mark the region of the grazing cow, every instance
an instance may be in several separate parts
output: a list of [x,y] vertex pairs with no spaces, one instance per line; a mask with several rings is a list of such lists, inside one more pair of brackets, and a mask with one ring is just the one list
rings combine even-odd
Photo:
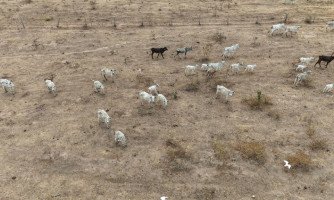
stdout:
[[187,53],[187,52],[192,51],[192,47],[186,47],[182,48],[179,48],[175,51],[178,53],[175,55],[179,55],[181,52],[181,54],[185,54],[185,58]]
[[164,48],[151,48],[151,55],[153,60],[153,54],[156,53],[158,54],[157,58],[158,58],[160,54],[163,58],[164,59],[163,53],[168,50],[167,47],[162,47]]
[[314,64],[314,68],[318,63],[321,68],[321,64],[322,60],[324,62],[326,62],[325,68],[326,66],[326,69],[328,65],[333,59],[334,61],[334,51],[331,56],[325,56],[323,55],[319,56],[319,58],[315,65]]

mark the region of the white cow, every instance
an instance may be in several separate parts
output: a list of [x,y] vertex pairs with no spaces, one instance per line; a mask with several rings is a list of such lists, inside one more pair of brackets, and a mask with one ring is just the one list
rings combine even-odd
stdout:
[[111,119],[106,111],[102,109],[98,109],[98,119],[100,124],[101,122],[105,124],[107,127],[108,128],[110,128]]
[[232,96],[234,93],[235,92],[231,90],[229,89],[228,89],[222,85],[217,85],[216,95],[216,99],[217,98],[223,95],[224,97],[225,95],[225,99],[227,102],[228,98],[228,97]]
[[233,45],[229,47],[225,47],[224,49],[223,56],[224,58],[232,56],[239,48],[239,44],[234,44],[236,45]]
[[334,83],[330,84],[327,84],[323,90],[323,93],[327,93],[332,91],[334,87]]
[[185,75],[187,76],[196,75],[196,70],[198,66],[199,65],[192,66],[194,65],[187,65],[185,68]]
[[127,144],[126,138],[124,134],[125,133],[123,133],[120,131],[115,131],[115,141],[116,145],[121,145],[119,146],[125,147]]
[[101,72],[102,78],[103,76],[106,81],[108,80],[107,77],[111,78],[113,83],[114,81],[114,79],[116,75],[117,71],[115,69],[103,68],[102,70],[101,68]]
[[237,63],[232,64],[230,65],[230,69],[235,73],[239,73],[243,65],[244,64]]
[[157,95],[158,93],[157,88],[160,86],[157,84],[155,84],[153,85],[148,88],[148,92],[153,95]]
[[297,64],[296,71],[300,71],[304,72],[305,69],[307,69],[307,66],[299,64],[298,66]]
[[142,106],[145,102],[151,105],[152,104],[155,102],[155,96],[152,95],[144,91],[140,91],[139,94],[139,98],[141,102],[141,104]]
[[159,95],[158,93],[156,102],[163,106],[164,109],[166,109],[168,103],[167,99],[164,95],[160,94]]
[[334,30],[334,21],[330,21],[326,23],[326,30],[330,30],[328,31]]
[[291,38],[293,34],[297,34],[298,30],[299,30],[300,26],[286,26],[285,30],[285,34],[287,37],[289,32],[291,34]]
[[51,92],[54,96],[58,95],[56,93],[56,87],[54,83],[55,82],[53,82],[50,80],[45,80],[45,83],[50,94]]
[[312,57],[301,57],[299,60],[301,64],[309,64],[316,58]]
[[310,70],[302,73],[297,74],[295,79],[294,84],[296,86],[300,83],[306,80],[308,76],[311,72]]
[[0,79],[0,83],[3,88],[5,91],[5,93],[9,92],[13,94],[15,93],[15,87],[14,83],[10,80],[6,79]]
[[95,92],[103,94],[105,93],[104,89],[104,85],[99,81],[94,81],[93,79],[94,87]]
[[286,25],[283,23],[279,23],[281,24],[276,24],[271,27],[270,35],[272,36],[273,34],[278,32],[282,34],[285,30],[286,29]]
[[245,70],[245,71],[252,72],[254,71],[257,66],[256,64],[248,64],[250,65],[246,65]]

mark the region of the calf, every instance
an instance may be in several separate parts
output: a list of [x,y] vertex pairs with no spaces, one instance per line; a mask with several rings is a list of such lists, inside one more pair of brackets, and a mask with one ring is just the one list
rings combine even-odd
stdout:
[[157,58],[158,58],[160,54],[164,59],[163,53],[168,50],[167,47],[162,47],[164,48],[151,48],[151,55],[153,60],[153,54],[156,53],[158,54]]
[[331,56],[325,56],[323,55],[319,56],[319,58],[315,65],[314,64],[314,68],[318,63],[321,68],[321,63],[322,61],[327,63],[326,64],[325,67],[326,65],[326,69],[328,65],[333,59],[334,61],[334,51]]

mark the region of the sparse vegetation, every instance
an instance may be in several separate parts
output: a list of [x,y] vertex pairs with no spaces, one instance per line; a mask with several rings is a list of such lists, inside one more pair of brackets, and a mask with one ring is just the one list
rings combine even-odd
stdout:
[[177,91],[174,91],[173,94],[173,99],[176,100],[178,99],[178,96]]
[[261,110],[265,107],[273,104],[270,98],[263,94],[262,93],[261,91],[257,91],[257,95],[255,96],[256,97],[252,96],[248,98],[244,98],[242,99],[242,103],[244,103],[250,107],[251,109],[256,110]]
[[209,43],[205,45],[202,50],[203,56],[200,60],[200,62],[208,62],[210,59],[210,55],[212,50],[213,44]]
[[88,30],[89,28],[88,23],[87,25],[87,21],[86,18],[82,27],[83,30]]
[[312,122],[309,122],[307,125],[306,134],[307,134],[309,138],[313,138],[315,136],[315,132],[316,134],[315,128]]
[[269,110],[267,113],[268,116],[276,120],[280,120],[280,115],[278,111],[276,110]]
[[45,21],[52,21],[54,18],[51,16],[49,16],[45,18]]
[[251,44],[252,47],[257,47],[261,45],[259,41],[258,43],[258,37],[253,37],[253,42]]
[[289,155],[287,159],[290,163],[292,165],[292,169],[297,170],[305,171],[309,171],[311,169],[312,165],[312,161],[309,155],[308,155],[301,151],[299,151],[295,154],[290,156]]
[[326,140],[324,139],[315,139],[311,141],[310,146],[311,150],[317,151],[320,150],[326,150],[328,149],[328,145]]
[[216,141],[214,141],[213,143],[212,141],[212,146],[214,153],[215,157],[219,160],[224,160],[228,158],[229,156],[225,146],[220,142]]
[[304,87],[309,88],[314,88],[313,84],[313,80],[309,77],[303,81],[302,84]]
[[32,0],[23,0],[23,3],[29,4],[33,2]]
[[224,34],[220,32],[216,32],[212,37],[213,40],[217,43],[221,44],[227,39],[225,35]]
[[91,11],[92,10],[96,10],[97,9],[97,5],[96,0],[93,0],[89,2],[90,6]]
[[258,142],[238,142],[236,145],[236,150],[240,152],[241,153],[243,158],[248,159],[254,160],[255,161],[259,164],[264,164],[266,160],[265,146],[262,143]]
[[195,92],[199,90],[200,83],[197,79],[197,81],[194,81],[185,85],[184,90],[190,92]]
[[304,22],[308,24],[310,24],[314,23],[315,19],[315,17],[310,15],[309,15],[305,18]]
[[213,188],[203,187],[205,188],[197,189],[196,190],[194,194],[195,195],[195,199],[200,200],[213,200],[215,197],[216,190],[217,189]]
[[154,80],[150,77],[147,76],[143,74],[137,74],[136,78],[137,82],[137,83],[142,84],[143,84],[147,87],[153,84],[154,82]]
[[176,141],[172,139],[168,139],[166,142],[167,149],[166,150],[167,160],[169,169],[173,172],[189,171],[191,168],[190,164],[189,166],[189,161],[190,161],[192,157],[189,151],[188,151],[183,147]]

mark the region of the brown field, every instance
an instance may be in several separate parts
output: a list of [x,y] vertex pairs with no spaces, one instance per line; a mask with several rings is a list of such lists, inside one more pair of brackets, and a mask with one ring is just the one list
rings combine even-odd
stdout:
[[[157,200],[162,196],[168,196],[170,200],[204,199],[230,200],[264,199],[313,200],[334,199],[334,137],[333,133],[334,103],[333,94],[322,94],[324,85],[334,82],[334,62],[324,69],[312,68],[311,80],[304,86],[294,87],[293,83],[296,73],[291,64],[302,56],[330,55],[334,50],[334,31],[325,31],[325,22],[334,19],[334,0],[298,0],[295,5],[286,5],[283,1],[265,0],[238,0],[232,1],[184,0],[141,1],[137,0],[0,0],[0,78],[10,78],[16,85],[16,95],[0,92],[0,199],[74,199]],[[201,72],[192,77],[185,77],[183,67],[189,64],[201,64],[203,58],[213,62],[221,61],[223,48],[237,43],[241,46],[235,57],[227,60],[227,65],[210,80]],[[160,83],[160,92],[169,99],[168,109],[141,107],[137,98],[139,90],[145,90],[154,82]],[[289,38],[280,36],[269,37],[268,32],[272,25],[283,21],[285,13],[289,14],[286,23],[302,25],[297,35]],[[114,83],[103,82],[106,88],[106,95],[99,95],[93,92],[92,79],[103,81],[99,70],[104,66],[117,69],[119,73]],[[254,73],[242,73],[235,75],[226,69],[230,63],[258,64]],[[221,84],[235,91],[228,104],[215,98],[216,84]],[[111,130],[98,125],[97,112],[98,108],[107,109],[112,119]],[[123,131],[129,141],[126,148],[117,147],[114,143],[114,130]],[[165,54],[165,59],[152,59],[148,53],[150,48],[165,46],[169,49]],[[271,101],[255,110],[250,103],[256,96],[258,90]],[[43,80],[52,76],[58,89],[57,97],[48,93]],[[175,49],[184,46],[193,46],[186,59],[174,57]],[[283,159],[292,162],[291,170],[283,168]],[[315,17],[314,22],[306,23],[305,19]],[[144,75],[138,76],[137,69],[142,69]]]

